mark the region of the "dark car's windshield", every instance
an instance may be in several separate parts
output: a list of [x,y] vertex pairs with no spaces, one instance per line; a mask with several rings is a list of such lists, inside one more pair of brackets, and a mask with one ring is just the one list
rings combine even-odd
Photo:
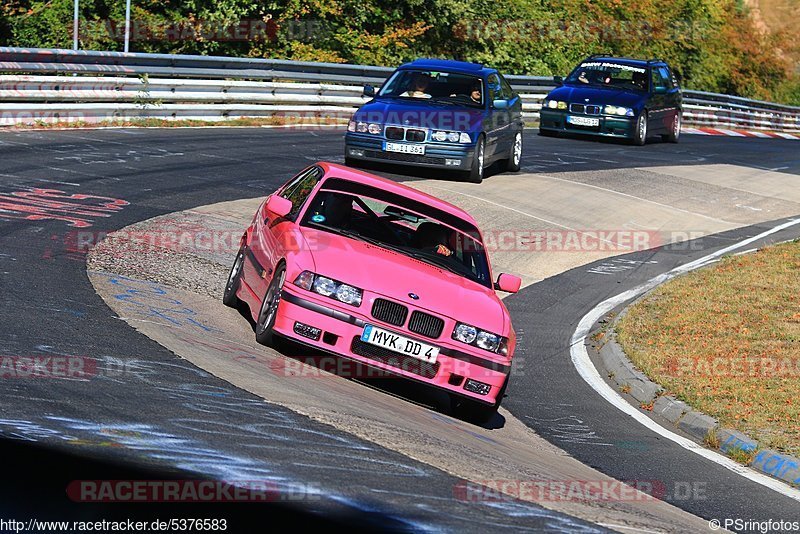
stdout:
[[361,187],[371,193],[368,195],[322,189],[313,198],[300,223],[302,225],[365,241],[406,255],[446,270],[488,287],[492,287],[486,254],[482,244],[470,235],[478,236],[477,228],[467,233],[456,230],[434,218],[420,214],[399,203],[389,203],[379,188]]
[[406,98],[416,100],[427,100],[435,102],[450,102],[469,106],[482,107],[484,102],[484,88],[481,78],[463,74],[421,70],[399,70],[384,84],[379,93],[378,97],[391,97]]
[[610,61],[587,61],[580,64],[567,78],[564,82],[572,84],[614,88],[637,91],[647,91],[647,68]]

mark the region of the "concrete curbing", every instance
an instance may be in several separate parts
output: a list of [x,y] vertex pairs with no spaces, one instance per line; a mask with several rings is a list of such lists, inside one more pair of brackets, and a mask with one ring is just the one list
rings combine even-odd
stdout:
[[702,445],[709,447],[712,440],[718,445],[713,447],[726,455],[737,450],[753,454],[753,459],[747,464],[750,468],[788,483],[796,487],[800,487],[800,458],[769,449],[759,450],[756,440],[737,430],[721,427],[716,419],[693,409],[686,403],[664,393],[663,387],[649,379],[632,364],[617,341],[613,329],[616,322],[624,312],[613,318],[609,317],[599,322],[596,332],[605,332],[601,341],[590,341],[597,336],[587,337],[587,349],[592,348],[610,380],[617,384],[619,390],[628,394],[640,403],[639,408],[647,407],[661,420],[662,426],[672,426],[679,429]]

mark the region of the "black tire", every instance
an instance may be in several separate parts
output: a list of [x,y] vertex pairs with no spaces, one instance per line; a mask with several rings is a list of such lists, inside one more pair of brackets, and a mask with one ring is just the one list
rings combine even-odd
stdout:
[[453,413],[456,417],[477,425],[484,425],[492,420],[500,407],[503,400],[508,382],[508,377],[498,393],[496,403],[492,406],[488,406],[484,404],[461,397],[453,396],[451,400],[453,407]]
[[545,137],[558,137],[559,133],[558,131],[540,128],[539,131],[539,135]]
[[276,269],[263,299],[256,324],[256,341],[260,344],[277,348],[278,340],[273,331],[273,329],[278,312],[280,301],[280,297],[285,278],[286,268],[282,262]]
[[473,157],[471,170],[467,174],[467,181],[474,183],[481,183],[483,179],[485,160],[485,140],[482,134],[478,139]]
[[239,250],[230,271],[226,284],[222,300],[225,305],[234,308],[238,307],[240,301],[236,295],[236,293],[239,287],[243,269],[244,259],[246,252],[246,246],[242,245]]
[[680,110],[674,115],[672,123],[670,127],[670,132],[667,134],[662,134],[661,136],[663,141],[673,143],[679,143],[681,124],[682,126],[682,116]]
[[632,139],[632,144],[639,146],[643,146],[646,142],[647,136],[647,129],[648,113],[644,109],[637,119],[634,135]]
[[522,132],[520,129],[515,135],[510,149],[509,156],[505,161],[505,171],[510,172],[518,172],[521,167],[521,161],[523,146],[523,139]]

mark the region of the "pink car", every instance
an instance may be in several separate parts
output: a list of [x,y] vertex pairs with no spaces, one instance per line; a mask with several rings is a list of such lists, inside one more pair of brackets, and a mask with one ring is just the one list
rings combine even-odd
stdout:
[[467,419],[485,423],[497,410],[508,382],[516,338],[507,309],[494,291],[517,292],[522,281],[516,276],[501,273],[495,283],[480,233],[473,218],[455,206],[404,185],[340,165],[321,162],[302,171],[262,203],[244,234],[222,298],[226,305],[237,307],[240,300],[248,305],[256,325],[256,340],[268,346],[283,338],[365,364],[369,368],[429,384],[450,393],[455,413]]

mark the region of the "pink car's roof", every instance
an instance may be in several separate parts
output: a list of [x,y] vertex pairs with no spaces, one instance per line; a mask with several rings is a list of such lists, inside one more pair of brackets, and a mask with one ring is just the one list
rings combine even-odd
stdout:
[[421,202],[437,208],[449,214],[464,220],[477,228],[477,223],[466,211],[443,200],[400,183],[365,172],[341,165],[327,162],[319,162],[318,165],[325,171],[325,179],[333,177],[340,178],[368,185],[401,195],[407,198]]

